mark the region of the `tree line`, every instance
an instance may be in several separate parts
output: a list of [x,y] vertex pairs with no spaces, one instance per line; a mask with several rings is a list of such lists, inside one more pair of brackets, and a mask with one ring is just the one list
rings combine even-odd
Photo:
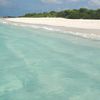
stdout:
[[28,13],[21,17],[59,17],[73,19],[100,19],[100,9],[96,9],[96,10],[84,8],[81,8],[79,9],[66,10],[60,11],[54,11],[39,13]]

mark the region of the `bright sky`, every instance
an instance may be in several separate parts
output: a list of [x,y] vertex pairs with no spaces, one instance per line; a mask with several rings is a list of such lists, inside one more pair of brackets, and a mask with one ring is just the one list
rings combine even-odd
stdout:
[[23,15],[24,13],[31,12],[42,12],[54,10],[58,10],[69,9],[77,8],[75,9],[82,7],[90,8],[97,9],[95,8],[100,8],[100,0],[0,0],[0,16],[15,15]]

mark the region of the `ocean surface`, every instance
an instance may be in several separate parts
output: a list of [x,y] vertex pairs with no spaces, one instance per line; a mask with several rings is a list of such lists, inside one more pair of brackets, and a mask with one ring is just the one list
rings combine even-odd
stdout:
[[82,38],[77,36],[61,32],[62,31],[56,31],[45,28],[45,29],[39,27],[39,28],[35,27],[33,28],[22,26],[18,26],[0,22],[0,27],[0,100],[100,100],[100,41],[89,39]]

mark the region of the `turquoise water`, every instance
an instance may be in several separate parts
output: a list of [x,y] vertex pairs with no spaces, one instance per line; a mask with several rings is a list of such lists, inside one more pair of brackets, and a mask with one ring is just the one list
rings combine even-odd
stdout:
[[59,32],[46,30],[39,28],[39,29],[16,26],[3,24],[0,24],[0,100],[100,100],[100,41],[85,39],[78,37],[66,34]]

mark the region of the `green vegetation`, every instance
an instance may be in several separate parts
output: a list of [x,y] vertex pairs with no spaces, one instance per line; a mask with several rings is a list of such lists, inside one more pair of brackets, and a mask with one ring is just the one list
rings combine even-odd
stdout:
[[93,10],[85,8],[80,8],[80,9],[66,10],[57,12],[57,11],[46,12],[40,13],[28,13],[23,16],[24,17],[60,17],[64,18],[77,19],[100,19],[100,9]]

